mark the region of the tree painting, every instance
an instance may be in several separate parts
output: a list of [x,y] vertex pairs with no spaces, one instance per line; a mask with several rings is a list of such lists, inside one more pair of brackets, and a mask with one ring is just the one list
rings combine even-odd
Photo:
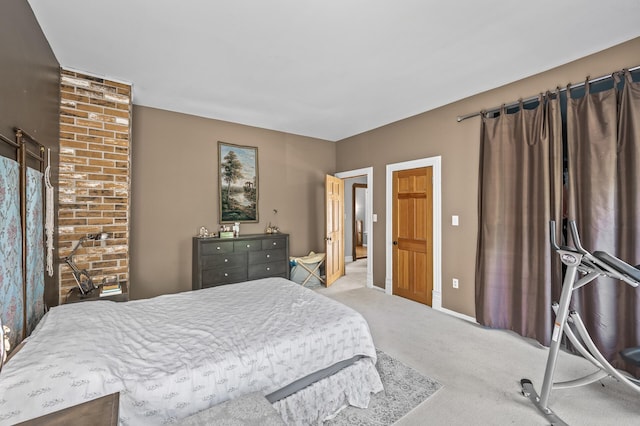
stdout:
[[258,222],[257,205],[258,196],[257,161],[257,148],[230,144],[219,142],[219,195],[221,223],[238,222]]

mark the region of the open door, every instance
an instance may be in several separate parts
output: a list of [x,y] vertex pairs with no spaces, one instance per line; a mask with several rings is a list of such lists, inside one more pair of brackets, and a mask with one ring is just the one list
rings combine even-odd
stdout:
[[326,287],[330,286],[334,281],[343,275],[345,270],[344,249],[344,181],[334,176],[326,175],[325,182],[325,230],[326,252]]

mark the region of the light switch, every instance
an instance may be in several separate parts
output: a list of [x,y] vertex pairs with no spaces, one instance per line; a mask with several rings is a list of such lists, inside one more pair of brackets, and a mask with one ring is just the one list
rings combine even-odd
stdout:
[[459,216],[457,215],[453,215],[452,218],[452,226],[459,226]]
[[373,222],[377,222],[377,214],[373,214],[372,216],[372,220]]

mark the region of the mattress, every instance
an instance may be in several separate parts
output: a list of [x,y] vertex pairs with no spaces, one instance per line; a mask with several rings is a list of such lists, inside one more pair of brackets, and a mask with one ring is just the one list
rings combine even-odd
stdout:
[[[0,375],[0,424],[11,424],[81,403],[114,392],[120,392],[120,424],[126,425],[170,423],[230,399],[254,392],[271,395],[295,382],[304,383],[304,389],[293,394],[288,390],[274,406],[285,414],[289,424],[316,423],[346,403],[366,407],[370,393],[381,390],[382,386],[375,367],[376,353],[367,323],[361,315],[346,306],[282,278],[268,278],[259,280],[123,303],[104,301],[90,301],[56,307],[48,312],[20,351],[5,366]],[[317,402],[305,397],[313,387],[303,381],[308,377],[347,360],[355,363],[333,374],[345,389],[339,390],[340,401],[326,401],[314,391]],[[330,377],[321,382],[335,386]],[[310,411],[303,406],[308,403],[315,405]]]

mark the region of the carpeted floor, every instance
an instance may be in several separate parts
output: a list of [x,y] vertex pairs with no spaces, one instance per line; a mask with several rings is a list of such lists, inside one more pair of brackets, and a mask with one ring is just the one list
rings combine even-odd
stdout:
[[341,411],[333,420],[325,422],[325,426],[380,426],[392,424],[423,402],[440,389],[442,385],[436,381],[426,377],[397,360],[381,351],[378,351],[377,367],[385,390],[372,396],[368,409],[361,409],[350,406]]
[[[366,259],[347,264],[347,274],[329,288],[323,287],[315,291],[346,304],[361,313],[368,321],[376,347],[424,375],[433,378],[444,385],[441,390],[397,421],[395,426],[462,425],[502,426],[507,425],[549,425],[548,421],[521,392],[520,379],[530,378],[539,392],[542,383],[548,350],[537,343],[509,331],[489,329],[400,297],[387,295],[382,290],[366,288]],[[612,379],[608,378],[580,388],[557,390],[552,393],[550,405],[557,415],[571,426],[640,425],[640,399],[637,392]],[[594,367],[584,359],[562,351],[559,358],[556,373],[556,381],[573,379],[594,371]]]

